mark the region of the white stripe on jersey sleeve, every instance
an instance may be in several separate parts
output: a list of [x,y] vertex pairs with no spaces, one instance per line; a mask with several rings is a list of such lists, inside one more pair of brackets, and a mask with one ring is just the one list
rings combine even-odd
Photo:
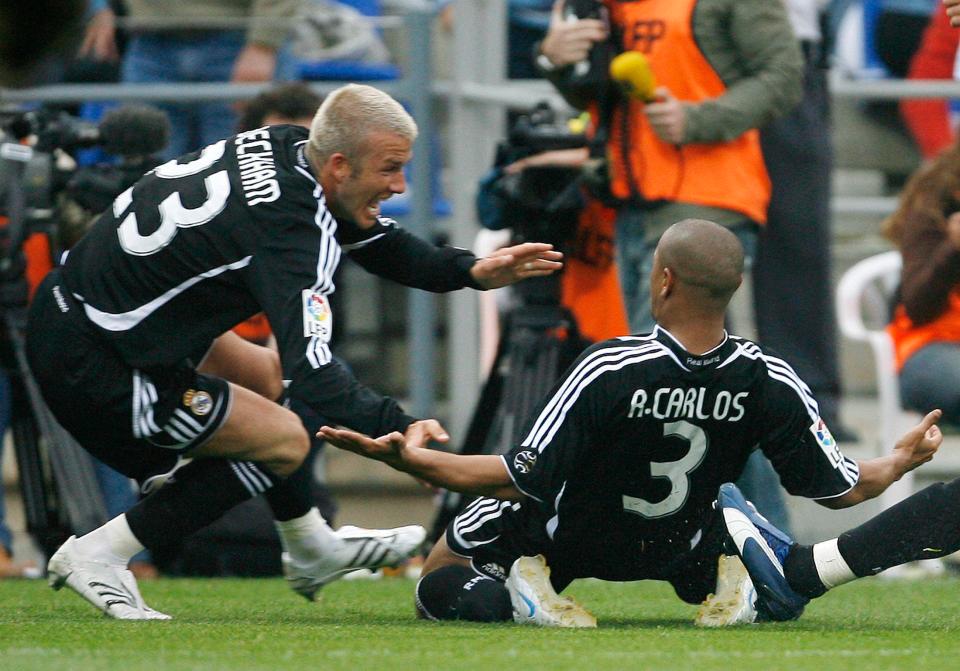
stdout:
[[133,434],[135,438],[140,438],[144,436],[144,427],[141,407],[140,384],[141,386],[140,374],[138,370],[133,370],[132,377],[132,424]]
[[522,441],[522,445],[529,446],[539,441],[542,434],[550,425],[549,417],[555,417],[557,409],[561,406],[564,400],[580,383],[582,379],[596,364],[628,357],[637,352],[651,352],[659,350],[665,350],[659,343],[654,342],[641,345],[610,346],[596,351],[581,361],[565,380],[562,385],[547,403],[527,437]]
[[791,366],[782,359],[765,354],[755,343],[745,341],[742,345],[744,356],[754,360],[759,359],[766,363],[769,377],[784,383],[795,391],[804,404],[813,422],[819,419],[819,407],[809,388],[796,373]]
[[332,355],[328,345],[321,342],[319,338],[315,336],[310,338],[307,346],[306,355],[311,367],[315,369],[325,365],[332,361]]
[[[316,280],[310,290],[326,296],[335,290],[333,278],[341,257],[341,250],[336,240],[337,222],[326,207],[326,200],[318,183],[313,194],[317,201],[317,210],[313,221],[319,230],[321,238],[316,267]],[[305,356],[314,370],[331,362],[332,356],[328,345],[318,337],[314,336],[306,341]],[[307,172],[298,167],[296,168],[312,180],[314,178]]]
[[540,414],[522,445],[526,447],[534,447],[540,452],[552,439],[565,419],[567,413],[587,387],[601,375],[650,360],[670,355],[666,348],[658,343],[639,347],[621,348],[611,348],[596,351],[582,361]]
[[854,488],[859,481],[860,472],[858,464],[844,455],[843,461],[837,468],[849,486],[843,491],[832,495],[820,497],[812,497],[812,499],[817,501],[831,499],[840,497],[844,495]]

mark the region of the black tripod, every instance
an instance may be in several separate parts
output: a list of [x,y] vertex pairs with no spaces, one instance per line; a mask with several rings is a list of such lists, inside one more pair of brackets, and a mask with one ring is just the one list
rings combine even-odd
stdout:
[[[536,408],[544,399],[562,372],[569,366],[588,343],[581,338],[574,317],[560,302],[560,277],[533,278],[514,286],[520,297],[519,305],[511,309],[505,318],[497,353],[475,409],[460,454],[504,454],[523,439],[522,433]],[[435,540],[442,535],[448,523],[473,497],[446,490],[441,499],[430,536]]]

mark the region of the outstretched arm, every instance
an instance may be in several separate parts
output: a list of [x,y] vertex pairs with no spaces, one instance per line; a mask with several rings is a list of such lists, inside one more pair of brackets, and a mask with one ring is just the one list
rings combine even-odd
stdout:
[[480,259],[472,266],[470,273],[478,285],[485,289],[499,288],[529,278],[549,275],[562,268],[562,253],[553,249],[551,244],[530,242],[499,249],[488,256]]
[[526,278],[550,274],[562,268],[562,254],[546,243],[526,243],[501,249],[479,260],[470,251],[447,246],[436,246],[398,227],[394,222],[383,219],[374,236],[354,241],[346,228],[341,234],[341,247],[350,253],[351,258],[369,272],[410,287],[436,292],[445,292],[467,287],[486,289],[501,287]]
[[446,434],[420,430],[419,437],[413,435],[414,431],[408,430],[407,437],[396,431],[378,438],[373,438],[351,430],[323,426],[316,435],[337,447],[387,464],[395,469],[437,486],[463,493],[516,501],[523,500],[524,496],[514,485],[501,458],[494,455],[461,455],[425,448],[418,444],[430,437],[445,439]]
[[910,430],[898,441],[890,455],[859,462],[860,478],[857,485],[843,495],[835,498],[818,500],[822,505],[835,509],[849,507],[880,495],[891,485],[909,472],[932,459],[942,442],[943,437],[936,423],[943,413],[939,410],[934,410],[925,416],[921,422]]

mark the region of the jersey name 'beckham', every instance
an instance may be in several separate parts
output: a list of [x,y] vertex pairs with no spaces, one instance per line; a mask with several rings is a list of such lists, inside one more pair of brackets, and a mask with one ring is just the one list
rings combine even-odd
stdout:
[[750,392],[741,392],[734,394],[724,389],[717,393],[712,404],[707,400],[707,387],[680,388],[662,387],[652,393],[652,404],[646,406],[651,397],[645,389],[637,389],[632,396],[628,418],[639,418],[651,416],[655,419],[711,419],[737,422],[745,415],[744,403]]
[[235,139],[237,160],[244,194],[248,206],[275,201],[280,195],[280,187],[277,180],[273,154],[268,132],[265,127],[239,134]]

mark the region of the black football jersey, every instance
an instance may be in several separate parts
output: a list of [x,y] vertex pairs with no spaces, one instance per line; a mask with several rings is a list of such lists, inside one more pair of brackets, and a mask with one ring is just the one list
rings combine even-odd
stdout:
[[64,284],[82,304],[89,321],[132,367],[144,369],[167,366],[204,351],[215,338],[262,309],[276,335],[291,399],[304,403],[328,419],[374,435],[406,426],[411,421],[394,402],[358,384],[332,357],[328,346],[333,327],[330,300],[335,289],[333,276],[344,250],[367,270],[411,286],[440,292],[475,285],[468,271],[476,258],[466,250],[434,246],[402,230],[392,220],[381,218],[376,226],[365,230],[348,221],[338,221],[327,208],[324,193],[305,156],[307,130],[294,126],[272,126],[245,132],[153,169],[117,198],[69,254],[63,269]]
[[809,389],[787,363],[751,341],[731,336],[704,355],[691,355],[664,329],[657,327],[651,335],[619,337],[589,347],[564,375],[535,415],[521,443],[502,457],[517,487],[530,498],[522,504],[559,548],[568,550],[596,576],[620,580],[636,578],[653,556],[666,560],[696,543],[721,483],[737,480],[752,449],[760,448],[769,458],[789,493],[816,499],[840,496],[858,483],[858,464],[842,455],[821,418]]

